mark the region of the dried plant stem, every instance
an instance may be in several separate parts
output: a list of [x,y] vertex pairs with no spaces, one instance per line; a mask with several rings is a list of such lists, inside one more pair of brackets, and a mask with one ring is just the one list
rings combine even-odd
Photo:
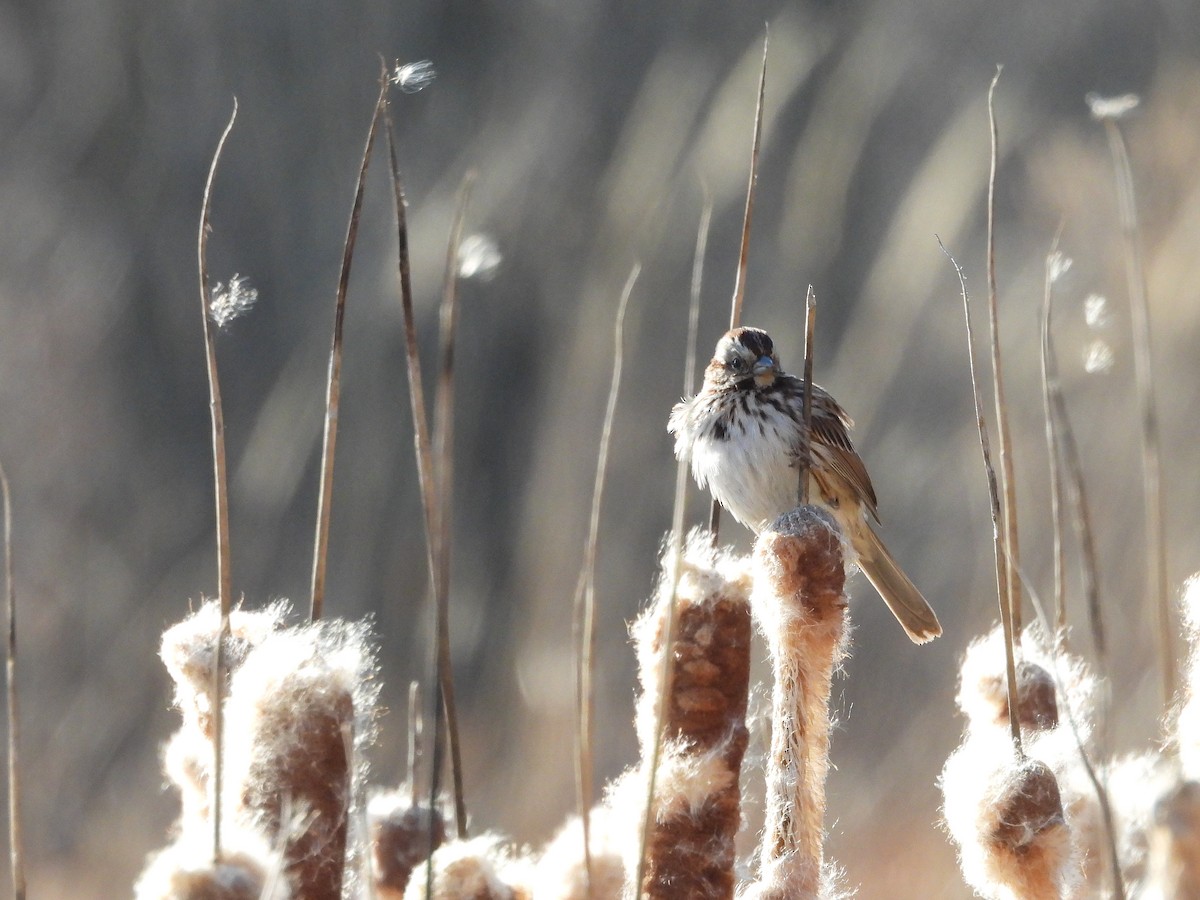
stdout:
[[771,750],[767,765],[766,819],[761,849],[760,884],[754,896],[817,898],[822,868],[830,726],[829,707],[832,674],[843,657],[846,622],[845,578],[840,533],[826,511],[807,505],[782,518],[758,537],[754,552],[755,574],[754,614],[767,641],[774,671]]
[[[468,171],[461,184],[448,246],[442,301],[440,311],[440,366],[435,402],[435,428],[433,440],[434,475],[437,479],[435,515],[436,530],[435,553],[438,575],[434,582],[436,613],[436,658],[437,678],[445,714],[455,803],[457,832],[460,839],[467,838],[465,797],[449,628],[449,604],[453,486],[453,439],[455,338],[457,318],[457,279],[459,254],[466,213],[475,176],[474,171]],[[435,754],[436,765],[440,764],[440,756]]]
[[[1107,647],[1098,584],[1098,565],[1078,447],[1067,411],[1058,372],[1058,366],[1051,325],[1053,290],[1048,277],[1046,289],[1042,328],[1043,375],[1047,420],[1047,433],[1052,455],[1052,496],[1056,505],[1060,503],[1059,494],[1063,492],[1072,517],[1073,528],[1079,541],[1081,578],[1097,669],[1103,678],[1106,671]],[[1056,545],[1061,543],[1059,517],[1056,511]],[[1056,593],[1061,578],[1056,565]],[[1054,486],[1056,480],[1065,482],[1061,488]]]
[[221,614],[221,625],[216,638],[215,663],[213,670],[213,717],[212,734],[214,761],[212,783],[213,862],[218,863],[221,859],[222,744],[224,680],[224,645],[229,632],[229,617],[232,599],[227,476],[223,416],[212,320],[210,316],[210,292],[207,259],[207,243],[211,225],[210,221],[212,188],[222,151],[236,119],[238,107],[235,97],[232,112],[215,149],[204,189],[198,239],[198,272],[210,402],[210,416],[214,473],[216,534],[218,563],[219,602]]
[[1146,515],[1146,543],[1149,595],[1155,608],[1164,708],[1174,701],[1177,682],[1173,624],[1168,590],[1164,500],[1161,476],[1161,455],[1150,338],[1149,308],[1131,166],[1123,137],[1115,116],[1103,118],[1113,162],[1121,230],[1124,243],[1127,279],[1131,310],[1136,384],[1141,416],[1143,486]]
[[1049,459],[1050,495],[1053,530],[1054,582],[1055,621],[1054,626],[1055,643],[1060,645],[1066,640],[1067,626],[1063,538],[1065,530],[1062,473],[1061,440],[1058,420],[1053,409],[1052,392],[1058,385],[1058,373],[1052,353],[1051,312],[1054,282],[1058,265],[1057,234],[1045,262],[1044,294],[1041,325],[1041,367],[1044,421]]
[[[763,56],[757,98],[749,175],[743,221],[738,265],[731,305],[729,329],[739,327],[744,302],[748,264],[749,244],[757,182],[764,108],[769,38],[769,32],[764,35]],[[720,518],[720,504],[714,499],[712,503],[710,518],[710,529],[715,547],[718,539]]]
[[[384,109],[398,238],[398,267],[405,336],[405,345],[410,404],[414,427],[414,442],[426,536],[427,564],[435,598],[440,577],[439,557],[437,548],[439,529],[436,521],[438,504],[431,445],[413,307],[405,197],[399,169],[389,105],[385,101]],[[444,756],[441,730],[442,696],[439,667],[435,685],[433,754],[431,758],[429,808],[435,808],[440,787],[441,767]],[[426,870],[427,892],[431,891],[433,878],[432,853],[438,841],[431,825]],[[456,813],[458,833],[465,834],[465,814],[456,797]]]
[[1014,641],[1014,625],[1011,606],[1006,602],[1005,576],[1010,564],[1003,537],[1001,505],[995,470],[992,463],[988,434],[980,397],[978,371],[974,351],[973,329],[971,323],[969,296],[962,269],[938,237],[938,243],[954,268],[959,282],[965,319],[970,377],[981,450],[989,491],[994,537],[994,556],[998,599],[1005,642],[1006,672],[1009,718],[1012,740],[1018,761],[1024,757],[1019,719]]
[[810,283],[807,290],[805,303],[806,321],[804,351],[804,388],[803,405],[804,445],[797,462],[799,488],[798,493],[798,505],[807,505],[809,501],[810,438],[812,419],[812,394],[816,305],[815,291]]
[[5,592],[8,623],[7,638],[6,679],[8,750],[7,766],[11,880],[15,900],[24,900],[26,893],[24,862],[24,846],[21,809],[21,787],[19,761],[19,726],[20,722],[16,679],[17,637],[15,590],[13,576],[12,545],[12,513],[10,485],[4,467],[0,463],[0,490],[3,502],[3,530]]
[[334,325],[328,370],[321,470],[311,584],[310,617],[313,622],[323,615],[327,554],[330,525],[334,468],[340,399],[340,377],[343,353],[343,333],[347,291],[363,200],[366,174],[373,148],[388,87],[387,79],[382,77],[379,96],[374,107],[368,134],[359,169],[354,200],[345,238],[336,295]]
[[1004,598],[1010,607],[1014,634],[1021,632],[1022,619],[1020,582],[1014,575],[1013,564],[1007,560],[1019,562],[1015,475],[1013,467],[1012,448],[1002,371],[998,320],[996,274],[995,270],[994,205],[998,151],[998,129],[993,102],[995,89],[1003,67],[998,67],[988,90],[988,107],[991,141],[987,210],[987,271],[991,358],[993,386],[1001,468],[1000,488],[1002,492],[1004,537],[1006,549],[1005,558]]
[[576,619],[579,629],[577,645],[578,649],[577,688],[578,726],[576,734],[576,776],[577,798],[583,832],[585,869],[590,893],[592,881],[592,862],[590,842],[590,811],[593,805],[594,688],[595,620],[595,569],[599,538],[600,513],[608,466],[608,459],[623,367],[624,322],[629,301],[641,270],[641,263],[634,263],[620,296],[614,324],[614,354],[611,378],[600,439],[588,531],[579,588],[576,593]]
[[419,805],[418,784],[418,768],[422,751],[423,723],[421,711],[420,688],[419,681],[410,681],[408,697],[407,764],[408,773],[409,803],[410,807],[415,808]]

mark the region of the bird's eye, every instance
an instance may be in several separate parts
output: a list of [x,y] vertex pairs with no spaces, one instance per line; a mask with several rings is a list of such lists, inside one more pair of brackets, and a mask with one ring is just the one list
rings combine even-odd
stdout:
[[745,361],[740,357],[734,357],[728,363],[729,367],[735,372],[739,372],[745,370]]

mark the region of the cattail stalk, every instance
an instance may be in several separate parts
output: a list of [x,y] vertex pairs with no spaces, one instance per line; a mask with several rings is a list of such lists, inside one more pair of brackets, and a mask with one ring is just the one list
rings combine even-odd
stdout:
[[825,783],[829,765],[831,676],[845,655],[847,619],[841,534],[826,511],[807,505],[787,514],[758,536],[754,551],[754,616],[768,643],[774,673],[771,750],[767,765],[766,825],[761,847],[760,877],[748,895],[758,898],[813,898],[819,895],[824,864]]
[[[735,839],[740,823],[739,767],[749,739],[745,719],[749,682],[751,622],[748,601],[750,583],[744,567],[727,554],[713,550],[699,532],[694,532],[684,548],[677,591],[664,577],[656,603],[633,626],[642,686],[637,715],[638,735],[642,750],[642,766],[633,773],[634,785],[653,774],[655,789],[643,865],[631,867],[633,896],[652,898],[732,898],[734,885]],[[667,686],[660,684],[664,656],[672,658]],[[667,623],[674,604],[675,638],[668,646]],[[660,714],[657,701],[661,693],[669,699]],[[655,761],[652,750],[661,742],[661,751]],[[671,560],[665,560],[663,572],[672,571]]]

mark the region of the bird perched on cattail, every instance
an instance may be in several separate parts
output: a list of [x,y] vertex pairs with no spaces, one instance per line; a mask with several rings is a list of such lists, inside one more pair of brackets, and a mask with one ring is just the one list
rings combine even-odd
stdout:
[[[709,487],[715,499],[739,521],[757,533],[797,504],[799,483],[797,462],[804,451],[804,380],[782,372],[770,336],[759,328],[743,327],[729,331],[719,340],[699,394],[674,406],[667,429],[675,436],[675,456],[690,463],[692,474],[701,488]],[[942,634],[936,614],[872,529],[870,519],[878,520],[876,496],[866,468],[851,444],[848,431],[853,422],[828,392],[812,384],[809,496],[833,515],[853,549],[862,570],[913,641],[921,644]]]

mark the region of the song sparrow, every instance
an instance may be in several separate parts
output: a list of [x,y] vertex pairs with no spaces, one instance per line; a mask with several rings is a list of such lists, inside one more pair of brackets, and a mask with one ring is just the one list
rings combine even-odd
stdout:
[[[796,465],[804,445],[804,381],[781,371],[771,338],[761,329],[744,327],[729,331],[718,342],[714,357],[706,368],[703,389],[694,397],[674,406],[667,429],[675,436],[675,456],[690,462],[694,479],[740,522],[757,532],[797,505],[799,479]],[[901,569],[872,528],[869,519],[878,520],[876,496],[864,464],[849,441],[850,418],[827,391],[812,384],[809,501],[821,504],[833,515],[856,554],[858,564],[913,641],[920,644],[941,635],[941,627],[930,605]]]

